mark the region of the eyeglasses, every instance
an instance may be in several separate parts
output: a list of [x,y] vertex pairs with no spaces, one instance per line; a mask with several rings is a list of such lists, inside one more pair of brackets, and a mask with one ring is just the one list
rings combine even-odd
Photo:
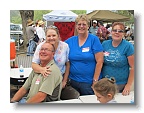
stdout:
[[54,51],[47,48],[41,48],[40,51],[44,51],[43,50],[46,52],[50,51],[53,52],[54,52]]
[[58,29],[56,26],[51,25],[46,28],[50,29],[48,28]]
[[80,26],[81,28],[81,25],[84,27],[87,25],[85,24],[77,24],[79,28]]
[[119,33],[123,33],[124,31],[125,30],[121,30],[113,29],[112,31],[116,33],[118,32]]

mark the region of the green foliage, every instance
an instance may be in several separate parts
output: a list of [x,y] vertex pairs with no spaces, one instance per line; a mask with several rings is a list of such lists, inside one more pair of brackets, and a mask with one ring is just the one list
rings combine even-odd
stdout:
[[[10,22],[12,23],[21,24],[22,22],[21,17],[19,11],[20,10],[10,10]],[[34,10],[34,21],[42,19],[40,20],[43,20],[43,15],[48,13],[52,11],[53,10]],[[127,10],[116,10],[117,13],[120,14],[130,17],[130,21],[125,23],[128,23],[126,24],[134,23],[134,15],[132,14]],[[86,14],[86,10],[70,10],[73,12],[77,14]]]
[[128,21],[127,20],[126,25],[133,24],[134,23],[134,19],[133,10],[117,10],[117,13],[128,17],[130,18],[130,21]]
[[[21,16],[20,15],[19,10],[11,10],[10,13],[10,22],[12,23],[21,24],[22,22]],[[34,21],[39,20],[43,20],[43,15],[51,12],[53,10],[34,10]],[[86,12],[86,10],[70,10],[73,12],[77,14],[85,14]]]
[[19,10],[10,10],[10,16],[12,17],[16,16],[20,16]]
[[70,10],[73,12],[77,14],[86,14],[86,10]]
[[10,19],[11,23],[20,24],[22,23],[22,21],[21,17],[18,16],[14,17],[16,16],[13,17]]
[[11,23],[20,24],[22,23],[22,20],[20,15],[19,10],[10,10],[10,21]]
[[43,20],[43,15],[48,13],[52,11],[53,10],[34,10],[34,21],[39,20]]

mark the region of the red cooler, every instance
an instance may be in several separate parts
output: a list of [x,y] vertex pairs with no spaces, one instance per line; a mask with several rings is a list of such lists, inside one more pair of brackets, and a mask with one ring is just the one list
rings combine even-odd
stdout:
[[16,51],[15,44],[15,40],[11,40],[10,43],[10,60],[12,60],[16,58]]

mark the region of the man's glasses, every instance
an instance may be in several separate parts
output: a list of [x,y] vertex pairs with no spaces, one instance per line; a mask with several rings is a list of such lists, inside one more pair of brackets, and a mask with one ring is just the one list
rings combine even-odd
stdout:
[[41,48],[40,51],[41,51],[50,52],[48,51],[54,52],[54,51],[47,48]]
[[118,32],[119,33],[124,33],[124,30],[120,30],[114,29],[112,31],[116,33]]

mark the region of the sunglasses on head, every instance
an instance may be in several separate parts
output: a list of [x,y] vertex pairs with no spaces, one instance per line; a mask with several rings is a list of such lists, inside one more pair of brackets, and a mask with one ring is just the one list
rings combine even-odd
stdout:
[[56,26],[52,25],[51,25],[46,28],[49,28],[58,29]]
[[121,30],[113,29],[112,31],[116,33],[118,32],[119,33],[123,33],[124,31],[125,30]]

